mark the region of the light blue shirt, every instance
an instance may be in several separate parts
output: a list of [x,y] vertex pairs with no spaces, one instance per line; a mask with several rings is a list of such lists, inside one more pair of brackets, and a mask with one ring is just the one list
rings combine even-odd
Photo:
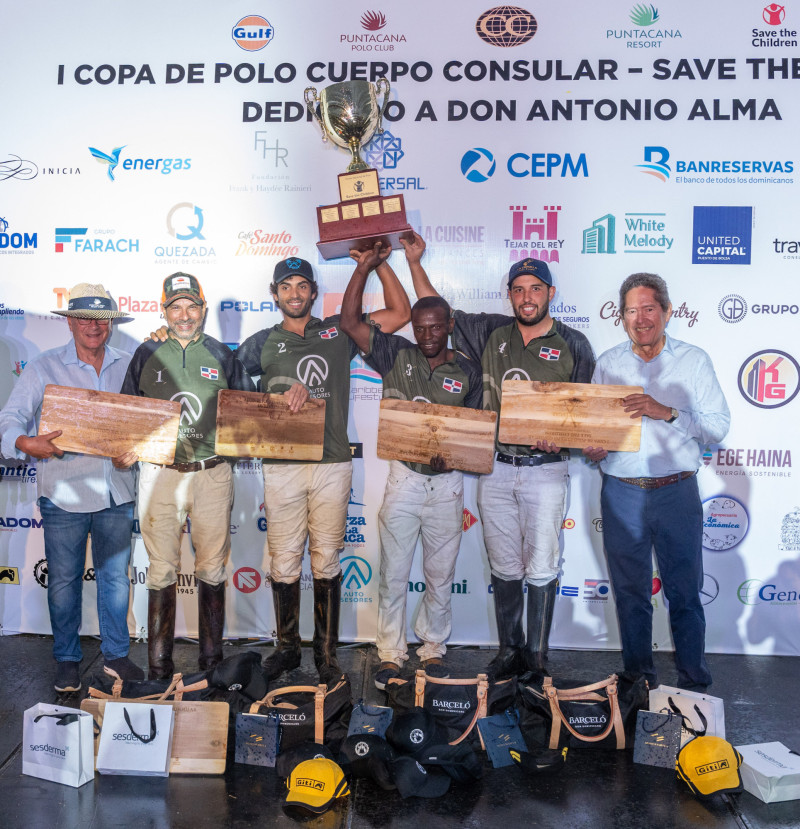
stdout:
[[660,403],[678,410],[680,415],[673,423],[641,417],[641,444],[638,452],[610,452],[600,465],[605,473],[618,477],[664,477],[683,471],[693,471],[699,468],[704,445],[722,441],[728,432],[730,421],[729,409],[708,354],[699,348],[667,336],[664,348],[653,360],[647,362],[633,352],[631,341],[627,341],[603,353],[598,359],[592,382],[602,384],[643,386],[644,392]]
[[[46,351],[29,361],[16,383],[6,404],[0,413],[0,451],[4,458],[24,460],[27,456],[14,445],[20,436],[36,435],[38,428],[45,386],[51,384],[116,393],[120,390],[132,356],[107,345],[99,377],[94,367],[78,359],[74,339],[65,345]],[[133,501],[135,489],[133,469],[119,470],[114,468],[110,458],[66,452],[62,457],[36,461],[38,467],[37,482],[38,495],[47,497],[57,506],[68,512],[96,512],[111,507],[110,496],[117,505]]]

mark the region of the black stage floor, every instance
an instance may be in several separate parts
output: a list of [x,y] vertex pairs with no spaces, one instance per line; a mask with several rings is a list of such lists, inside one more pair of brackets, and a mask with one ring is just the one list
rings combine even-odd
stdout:
[[[563,773],[527,778],[517,768],[492,769],[487,761],[485,777],[472,784],[453,784],[446,795],[440,799],[403,798],[366,780],[355,781],[350,795],[328,813],[305,824],[310,827],[359,829],[391,827],[557,827],[561,829],[649,827],[744,827],[748,829],[800,827],[800,801],[766,805],[746,792],[733,796],[718,796],[710,803],[697,802],[672,771],[634,764],[630,751],[571,750]],[[0,826],[63,829],[109,829],[113,827],[192,827],[298,826],[280,810],[285,788],[274,770],[232,763],[233,741],[229,741],[228,771],[222,776],[151,778],[96,775],[94,781],[77,790],[21,774],[22,713],[38,701],[78,706],[82,694],[58,695],[53,689],[52,639],[26,635],[0,638]],[[800,722],[797,699],[800,658],[712,655],[708,658],[715,680],[711,692],[725,700],[727,736],[734,745],[778,741],[794,748],[800,747]],[[553,677],[596,680],[621,668],[618,652],[555,651],[550,655]],[[373,646],[352,646],[340,650],[340,663],[350,675],[354,698],[385,705],[385,697],[371,683],[378,657]],[[451,649],[447,657],[453,675],[473,676],[494,655],[490,650]],[[83,639],[85,657],[81,666],[84,679],[103,668],[97,640]],[[180,641],[176,647],[177,667],[189,673],[196,671],[196,645]],[[303,666],[288,677],[292,683],[316,682],[309,648],[304,650]],[[675,677],[671,654],[656,654],[661,682],[674,685]],[[226,645],[226,656],[238,648],[262,647],[266,654],[272,647],[241,641]],[[134,644],[131,655],[141,666],[146,663],[146,645]]]

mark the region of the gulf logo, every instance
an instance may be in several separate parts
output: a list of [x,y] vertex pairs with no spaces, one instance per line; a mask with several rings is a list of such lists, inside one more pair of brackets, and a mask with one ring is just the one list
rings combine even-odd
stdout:
[[247,51],[256,51],[262,49],[272,40],[274,33],[273,27],[266,18],[256,15],[249,15],[239,20],[232,30],[232,38],[239,47]]

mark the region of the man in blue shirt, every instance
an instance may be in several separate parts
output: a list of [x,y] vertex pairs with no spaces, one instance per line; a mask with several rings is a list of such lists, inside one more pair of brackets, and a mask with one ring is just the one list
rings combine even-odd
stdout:
[[652,688],[658,685],[652,654],[652,549],[655,553],[667,600],[678,671],[678,687],[703,692],[712,681],[705,657],[705,616],[699,593],[704,579],[702,556],[702,508],[696,476],[705,443],[719,443],[728,432],[731,417],[709,356],[699,348],[672,338],[665,331],[672,312],[666,282],[654,274],[639,273],[629,276],[620,287],[621,320],[630,339],[600,355],[592,380],[596,383],[643,386],[644,392],[626,396],[621,403],[631,417],[643,419],[639,452],[607,452],[603,447],[588,447],[583,451],[590,460],[600,463],[603,474],[601,501],[604,541],[616,601],[625,669],[643,674]]
[[111,333],[112,319],[126,315],[113,309],[111,298],[102,285],[80,284],[71,289],[68,310],[52,312],[67,317],[72,339],[68,344],[44,352],[28,362],[0,415],[2,457],[24,460],[27,456],[41,461],[38,477],[38,502],[42,517],[48,573],[48,604],[57,666],[55,687],[60,693],[80,690],[79,664],[82,658],[79,634],[81,623],[81,597],[88,535],[92,540],[92,561],[96,577],[98,618],[105,669],[125,679],[143,679],[143,671],[128,659],[130,639],[127,624],[130,588],[128,573],[133,522],[134,474],[130,467],[138,458],[130,452],[113,459],[89,455],[62,452],[53,442],[61,435],[61,430],[37,436],[45,386],[51,384],[108,392],[119,393],[131,356],[107,345]]

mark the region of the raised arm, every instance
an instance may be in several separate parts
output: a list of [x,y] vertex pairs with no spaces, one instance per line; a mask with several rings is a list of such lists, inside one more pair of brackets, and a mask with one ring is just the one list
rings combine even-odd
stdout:
[[[385,307],[380,310],[370,313],[370,319],[386,333],[393,333],[401,328],[409,322],[411,314],[411,309],[409,300],[405,290],[391,267],[386,260],[391,252],[391,248],[387,246],[383,250],[379,248],[378,242],[371,252],[374,256],[367,256],[368,260],[374,258],[375,251],[379,250],[379,259],[374,267],[381,282],[383,290]],[[359,267],[362,262],[359,256]]]
[[429,296],[439,296],[438,292],[433,287],[425,270],[421,264],[421,259],[426,248],[426,243],[419,234],[414,233],[413,240],[409,241],[403,238],[399,239],[404,248],[412,279],[415,292],[418,299]]
[[382,248],[378,241],[371,249],[361,252],[351,250],[351,256],[357,263],[344,295],[341,308],[340,324],[341,330],[351,338],[362,352],[367,352],[369,348],[369,340],[370,326],[363,318],[363,293],[370,271],[380,265],[385,265],[385,260],[391,251],[390,247]]

